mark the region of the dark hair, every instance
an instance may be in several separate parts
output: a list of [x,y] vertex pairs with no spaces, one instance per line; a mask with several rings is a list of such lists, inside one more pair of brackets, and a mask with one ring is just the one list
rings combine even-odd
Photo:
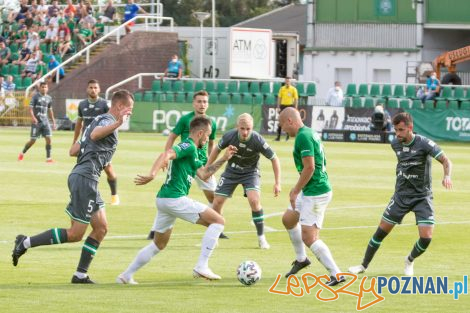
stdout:
[[42,87],[40,86],[47,85],[47,82],[43,81],[44,82],[40,82],[39,86]]
[[198,131],[202,129],[206,129],[210,127],[212,124],[211,120],[207,117],[202,116],[198,116],[194,118],[193,119],[190,123],[190,132]]
[[405,125],[408,126],[413,124],[413,120],[411,115],[409,113],[403,112],[401,113],[399,113],[394,116],[392,121],[393,123],[393,125],[397,125],[402,122],[404,122]]
[[134,97],[132,93],[127,90],[123,89],[122,89],[115,92],[112,97],[112,106],[119,102],[129,102],[129,100],[134,100]]
[[89,80],[87,85],[94,84],[98,84],[99,86],[99,81],[95,79],[90,79],[92,80]]
[[292,78],[289,76],[287,76],[284,78],[290,80]]
[[200,90],[196,92],[193,96],[193,100],[196,99],[197,96],[206,96],[208,97],[209,95],[207,91],[203,90]]

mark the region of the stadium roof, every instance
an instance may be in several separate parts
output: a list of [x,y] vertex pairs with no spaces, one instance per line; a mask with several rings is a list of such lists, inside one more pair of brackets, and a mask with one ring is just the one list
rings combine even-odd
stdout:
[[299,34],[300,45],[305,46],[306,36],[307,14],[307,5],[291,4],[274,10],[239,23],[233,26],[237,27],[258,28],[262,28],[271,29],[274,33],[278,32],[283,33],[288,33],[290,32]]

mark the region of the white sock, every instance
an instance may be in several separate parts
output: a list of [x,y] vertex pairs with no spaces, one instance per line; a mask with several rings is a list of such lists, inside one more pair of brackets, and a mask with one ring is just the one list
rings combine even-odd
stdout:
[[320,262],[330,273],[330,275],[335,276],[338,272],[339,274],[340,270],[336,264],[328,247],[322,240],[316,240],[310,247],[311,250],[315,255]]
[[27,237],[23,242],[23,244],[24,248],[29,249],[31,246],[30,237]]
[[208,226],[206,231],[202,240],[201,251],[199,259],[196,267],[208,268],[208,261],[212,253],[215,248],[220,234],[224,230],[224,225],[215,223]]
[[293,245],[296,256],[296,260],[300,262],[304,261],[307,257],[304,244],[302,240],[301,229],[301,227],[298,223],[294,228],[290,229],[287,229],[288,234],[289,234],[292,245]]
[[77,270],[74,274],[75,277],[76,275],[79,279],[83,279],[87,277],[88,276],[86,273],[78,272]]
[[127,279],[130,279],[134,274],[137,271],[146,264],[160,251],[153,241],[140,250],[135,258],[132,263],[131,263],[123,274]]

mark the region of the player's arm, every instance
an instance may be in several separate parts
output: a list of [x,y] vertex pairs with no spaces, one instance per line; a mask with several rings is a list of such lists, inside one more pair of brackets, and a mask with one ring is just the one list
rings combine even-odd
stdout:
[[56,123],[52,107],[48,109],[49,113],[49,115],[52,121],[53,129],[56,129]]
[[281,171],[279,159],[278,160],[277,156],[274,156],[271,160],[273,170],[275,181],[275,183],[273,187],[273,192],[275,197],[277,197],[281,191],[281,185],[280,181]]
[[197,175],[200,179],[205,180],[206,180],[212,175],[228,160],[237,152],[237,148],[235,146],[229,145],[225,151],[224,155],[212,164],[207,163],[206,166],[202,167],[197,170]]
[[176,153],[174,149],[169,149],[165,151],[166,152],[160,154],[154,162],[151,169],[149,174],[147,175],[139,175],[134,179],[134,183],[137,185],[144,185],[148,183],[154,179],[158,171],[166,167],[169,161],[174,159],[177,157]]
[[83,124],[83,119],[80,117],[78,117],[75,126],[74,131],[73,144],[75,144],[80,136]]
[[172,132],[171,131],[168,137],[167,141],[165,145],[165,151],[171,149],[174,144],[175,141],[178,136],[178,135]]
[[217,146],[211,151],[208,160],[206,164],[209,165],[215,162],[219,155],[222,150]]
[[305,156],[302,158],[303,168],[303,169],[297,182],[293,189],[291,190],[290,195],[290,202],[293,208],[295,207],[295,203],[297,196],[309,181],[314,173],[315,167],[314,157],[312,156]]
[[30,114],[32,121],[33,124],[37,124],[38,122],[38,121],[34,115],[34,110],[32,106],[30,106],[29,109]]
[[106,137],[111,134],[118,128],[119,128],[132,112],[132,108],[128,107],[123,108],[118,114],[117,119],[114,123],[108,125],[102,126],[98,126],[94,128],[90,135],[90,139],[93,141],[97,141]]
[[208,155],[212,154],[212,152],[214,149],[214,140],[210,139],[209,138],[208,147]]
[[80,149],[80,144],[77,140],[77,142],[74,142],[69,150],[69,156],[76,157],[74,156],[78,156]]
[[451,177],[452,167],[452,163],[448,157],[443,153],[436,159],[442,164],[444,173],[444,177],[442,181],[442,185],[447,189],[452,189],[452,182]]

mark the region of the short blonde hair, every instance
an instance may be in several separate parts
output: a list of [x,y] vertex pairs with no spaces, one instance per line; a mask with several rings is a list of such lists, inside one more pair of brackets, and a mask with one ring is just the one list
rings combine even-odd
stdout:
[[246,113],[242,113],[242,114],[238,116],[237,121],[237,126],[240,122],[245,121],[253,123],[253,118],[250,114]]

